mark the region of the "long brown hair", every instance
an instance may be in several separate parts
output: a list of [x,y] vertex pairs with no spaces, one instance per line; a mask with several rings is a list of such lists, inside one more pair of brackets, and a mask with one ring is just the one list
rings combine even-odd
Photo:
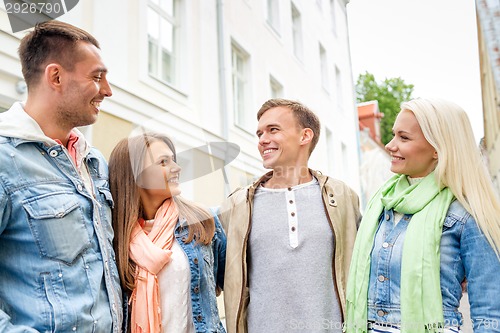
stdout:
[[[121,140],[112,151],[109,162],[109,169],[110,189],[115,203],[112,218],[115,235],[114,244],[118,269],[122,286],[125,290],[132,291],[135,286],[135,263],[129,258],[129,250],[130,236],[134,226],[138,219],[143,217],[143,207],[136,180],[142,169],[144,159],[152,142],[157,141],[165,142],[172,151],[174,160],[176,162],[176,152],[172,141],[166,136],[155,133],[148,133],[141,135]],[[214,219],[208,211],[199,205],[179,196],[172,197],[179,208],[179,216],[186,218],[189,234],[184,242],[188,243],[195,239],[197,243],[208,245],[212,240],[215,230]]]

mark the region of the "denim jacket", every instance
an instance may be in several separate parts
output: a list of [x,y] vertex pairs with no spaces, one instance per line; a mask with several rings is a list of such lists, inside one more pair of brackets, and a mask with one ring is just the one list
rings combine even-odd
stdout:
[[[8,121],[2,118],[0,131],[0,332],[120,332],[122,319],[122,300],[118,274],[114,260],[113,242],[113,231],[111,225],[111,207],[113,203],[108,186],[107,165],[102,155],[94,149],[89,150],[82,162],[88,171],[92,185],[91,193],[86,190],[83,180],[65,149],[60,145],[34,139],[32,133],[25,138],[7,136],[3,130],[8,131],[5,126]],[[26,114],[19,113],[18,122],[29,121]],[[11,109],[17,108],[16,112],[23,112],[19,104]],[[36,127],[32,122],[28,127]]]
[[210,333],[214,332],[221,333],[226,333],[219,318],[216,297],[216,287],[223,288],[226,253],[226,237],[221,225],[217,216],[214,216],[216,229],[211,245],[198,245],[194,239],[189,244],[183,243],[188,235],[188,229],[185,225],[185,220],[180,220],[177,225],[175,231],[175,237],[187,256],[189,262],[191,273],[191,298],[193,321],[197,332],[202,333]]
[[[217,306],[216,293],[217,288],[223,289],[226,254],[226,237],[219,220],[217,216],[214,216],[216,230],[214,236],[210,245],[196,244],[194,238],[189,244],[184,242],[188,236],[189,232],[186,224],[186,220],[181,218],[177,223],[174,233],[177,241],[185,253],[189,262],[191,274],[191,299],[193,322],[197,333],[224,333],[226,332],[220,320]],[[127,321],[124,332],[128,331],[129,324]]]
[[[500,273],[500,263],[494,251],[472,217],[457,200],[450,205],[444,223],[440,247],[441,257],[440,278],[445,326],[462,326],[462,316],[458,309],[462,293],[461,282],[467,277],[471,317],[475,333],[486,332],[500,332],[500,284],[498,280]],[[412,215],[406,215],[394,226],[394,212],[386,209],[381,216],[378,230],[376,234],[371,256],[371,265],[368,298],[368,320],[384,323],[401,323],[400,300],[400,288],[402,249],[406,230]]]

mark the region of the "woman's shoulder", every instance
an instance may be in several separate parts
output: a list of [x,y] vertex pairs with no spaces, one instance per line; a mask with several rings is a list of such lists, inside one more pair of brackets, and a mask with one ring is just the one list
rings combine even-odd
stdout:
[[485,238],[484,234],[474,218],[465,208],[458,200],[452,202],[449,208],[444,222],[444,226],[449,228],[454,227],[459,227],[461,231],[461,236],[463,240],[469,240],[479,238]]
[[458,200],[454,200],[450,205],[446,214],[446,218],[454,219],[455,220],[459,222],[465,223],[471,220],[474,221],[474,219],[472,216]]
[[454,200],[450,205],[446,216],[448,218],[450,218],[463,223],[466,223],[472,216],[458,200]]
[[456,228],[462,232],[466,224],[471,225],[471,224],[476,225],[474,218],[472,216],[458,200],[454,200],[449,207],[443,224],[444,228]]

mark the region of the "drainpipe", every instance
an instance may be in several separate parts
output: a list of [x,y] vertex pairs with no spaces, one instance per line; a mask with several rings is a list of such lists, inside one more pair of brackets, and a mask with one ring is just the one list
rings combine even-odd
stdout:
[[[224,25],[223,4],[223,0],[216,0],[216,9],[217,31],[218,68],[219,70],[219,101],[221,120],[222,137],[227,142],[229,139],[228,113],[227,98],[226,69],[224,43]],[[225,196],[230,195],[230,190],[228,177],[225,166],[229,163],[228,158],[228,151],[224,155],[224,166],[222,170],[225,186]]]

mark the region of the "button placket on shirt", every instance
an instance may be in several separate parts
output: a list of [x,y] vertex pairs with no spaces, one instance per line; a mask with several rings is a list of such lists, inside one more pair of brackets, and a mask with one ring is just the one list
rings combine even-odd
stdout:
[[298,228],[297,209],[294,191],[292,188],[288,188],[288,191],[285,192],[285,197],[287,204],[288,225],[289,237],[289,243],[292,248],[296,248],[298,245]]

